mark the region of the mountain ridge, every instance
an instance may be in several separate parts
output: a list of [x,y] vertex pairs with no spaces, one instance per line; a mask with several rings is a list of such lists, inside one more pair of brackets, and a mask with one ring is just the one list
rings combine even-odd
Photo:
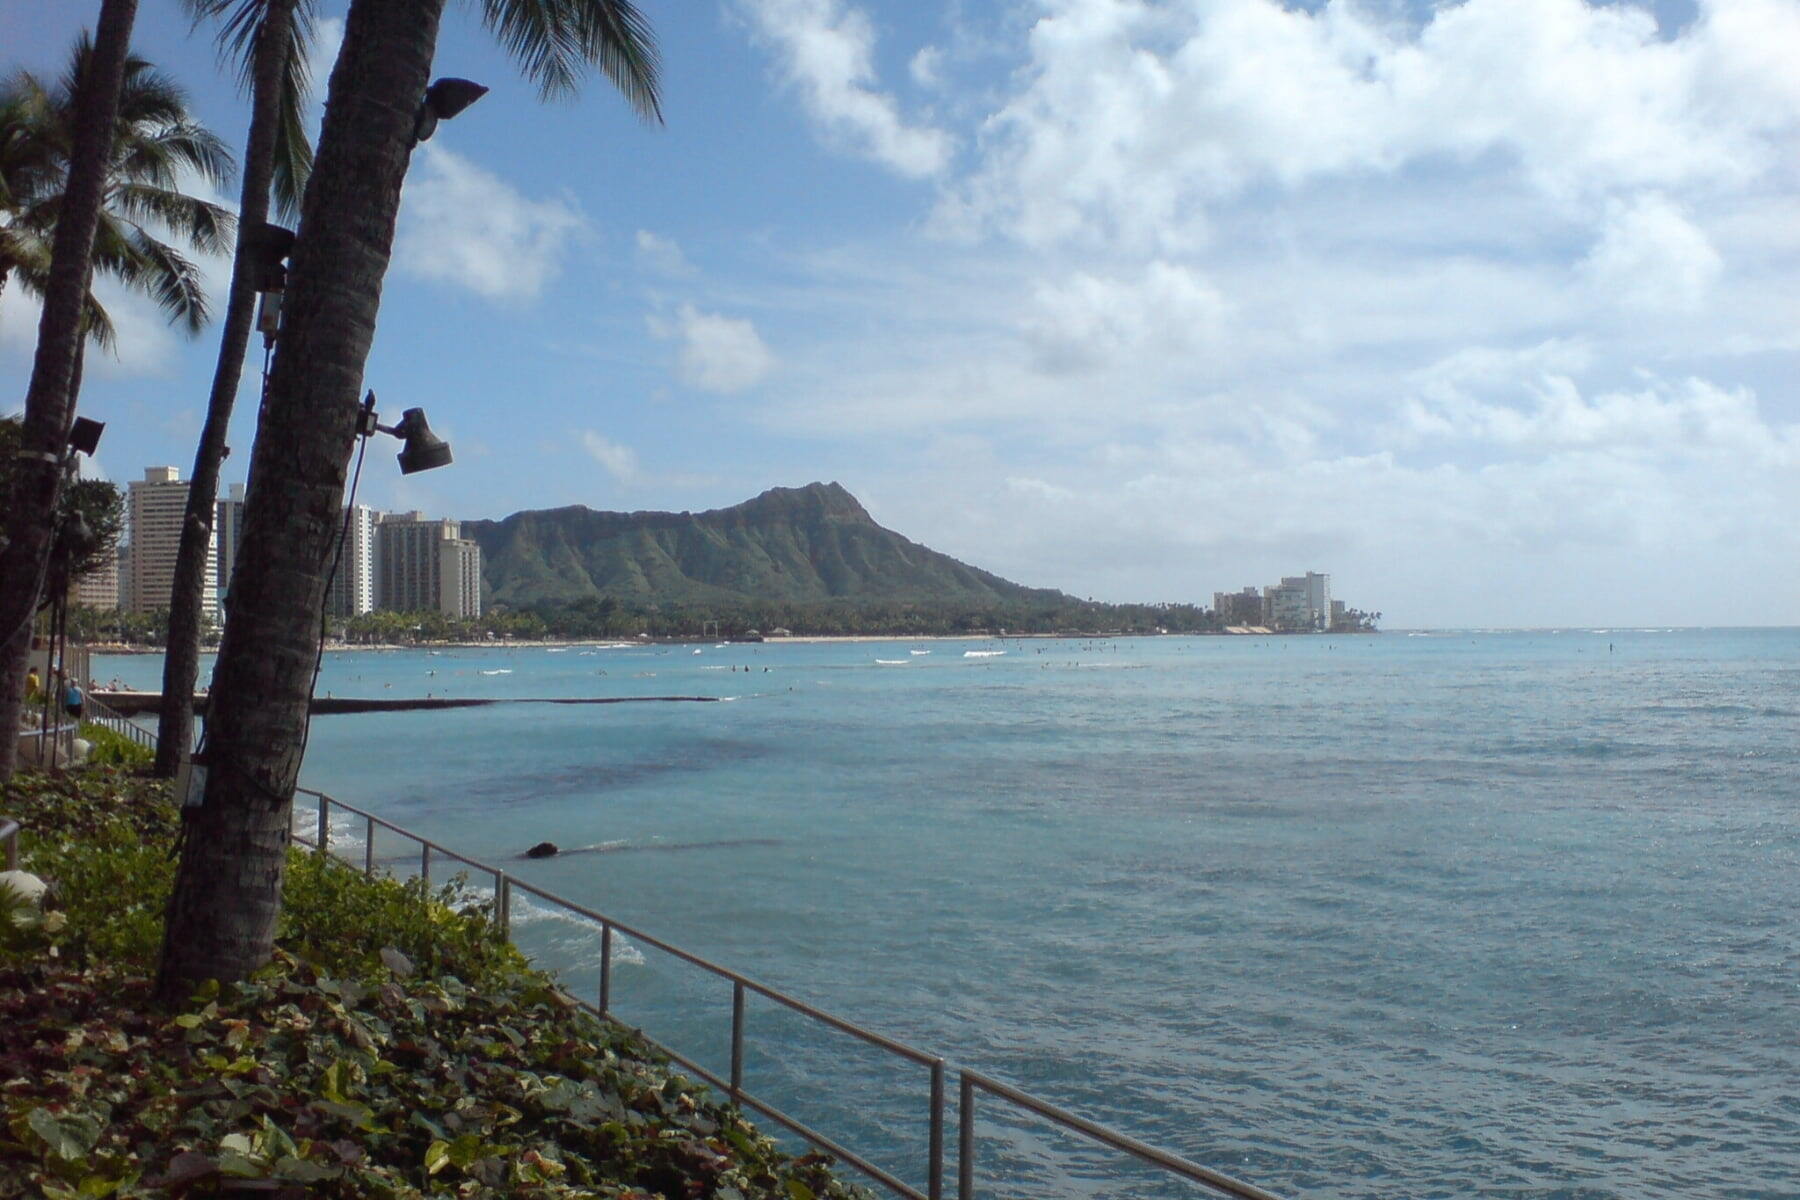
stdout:
[[482,547],[484,590],[492,602],[514,607],[603,596],[634,604],[846,603],[1057,604],[1073,599],[1060,591],[1025,587],[926,547],[878,524],[850,491],[837,482],[770,488],[740,504],[698,512],[596,510],[583,505],[520,511],[500,520],[462,521],[463,535]]

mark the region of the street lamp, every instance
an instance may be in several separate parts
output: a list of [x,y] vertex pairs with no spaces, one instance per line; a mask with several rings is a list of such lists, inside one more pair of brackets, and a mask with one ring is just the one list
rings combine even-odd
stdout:
[[428,88],[415,116],[414,144],[430,139],[440,120],[452,119],[489,91],[488,87],[466,79],[447,77],[434,81]]
[[411,408],[404,411],[399,422],[392,426],[380,425],[375,410],[375,395],[371,388],[367,393],[359,417],[357,431],[360,436],[368,437],[379,431],[400,438],[404,444],[397,457],[402,473],[407,475],[448,465],[453,461],[450,445],[430,431],[423,408]]

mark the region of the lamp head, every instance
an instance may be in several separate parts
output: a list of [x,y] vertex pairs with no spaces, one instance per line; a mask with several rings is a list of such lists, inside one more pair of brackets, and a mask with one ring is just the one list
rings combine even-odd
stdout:
[[452,463],[452,454],[449,444],[436,436],[429,428],[423,409],[414,408],[405,410],[399,423],[394,427],[394,431],[405,443],[397,458],[403,475],[434,469]]
[[488,87],[463,78],[445,77],[434,81],[428,88],[416,115],[414,137],[417,142],[428,140],[434,132],[439,121],[452,119],[489,91]]
[[72,423],[68,437],[68,445],[73,450],[91,457],[95,451],[105,426],[103,422],[99,422],[85,417],[77,417]]
[[290,257],[297,235],[291,230],[265,222],[261,222],[243,231],[243,240],[254,271],[255,290],[261,292],[280,291],[285,288],[286,276],[285,260]]

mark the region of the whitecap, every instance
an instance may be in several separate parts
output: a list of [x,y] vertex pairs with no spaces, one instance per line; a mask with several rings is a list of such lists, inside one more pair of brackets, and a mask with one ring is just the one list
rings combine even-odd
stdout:
[[964,652],[963,658],[988,658],[1001,656],[1007,653],[1005,650],[970,650]]

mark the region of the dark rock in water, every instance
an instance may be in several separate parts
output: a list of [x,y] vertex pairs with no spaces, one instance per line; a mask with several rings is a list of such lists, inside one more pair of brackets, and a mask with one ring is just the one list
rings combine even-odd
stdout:
[[533,846],[525,852],[525,857],[533,859],[552,857],[559,853],[559,847],[554,842],[544,841]]

